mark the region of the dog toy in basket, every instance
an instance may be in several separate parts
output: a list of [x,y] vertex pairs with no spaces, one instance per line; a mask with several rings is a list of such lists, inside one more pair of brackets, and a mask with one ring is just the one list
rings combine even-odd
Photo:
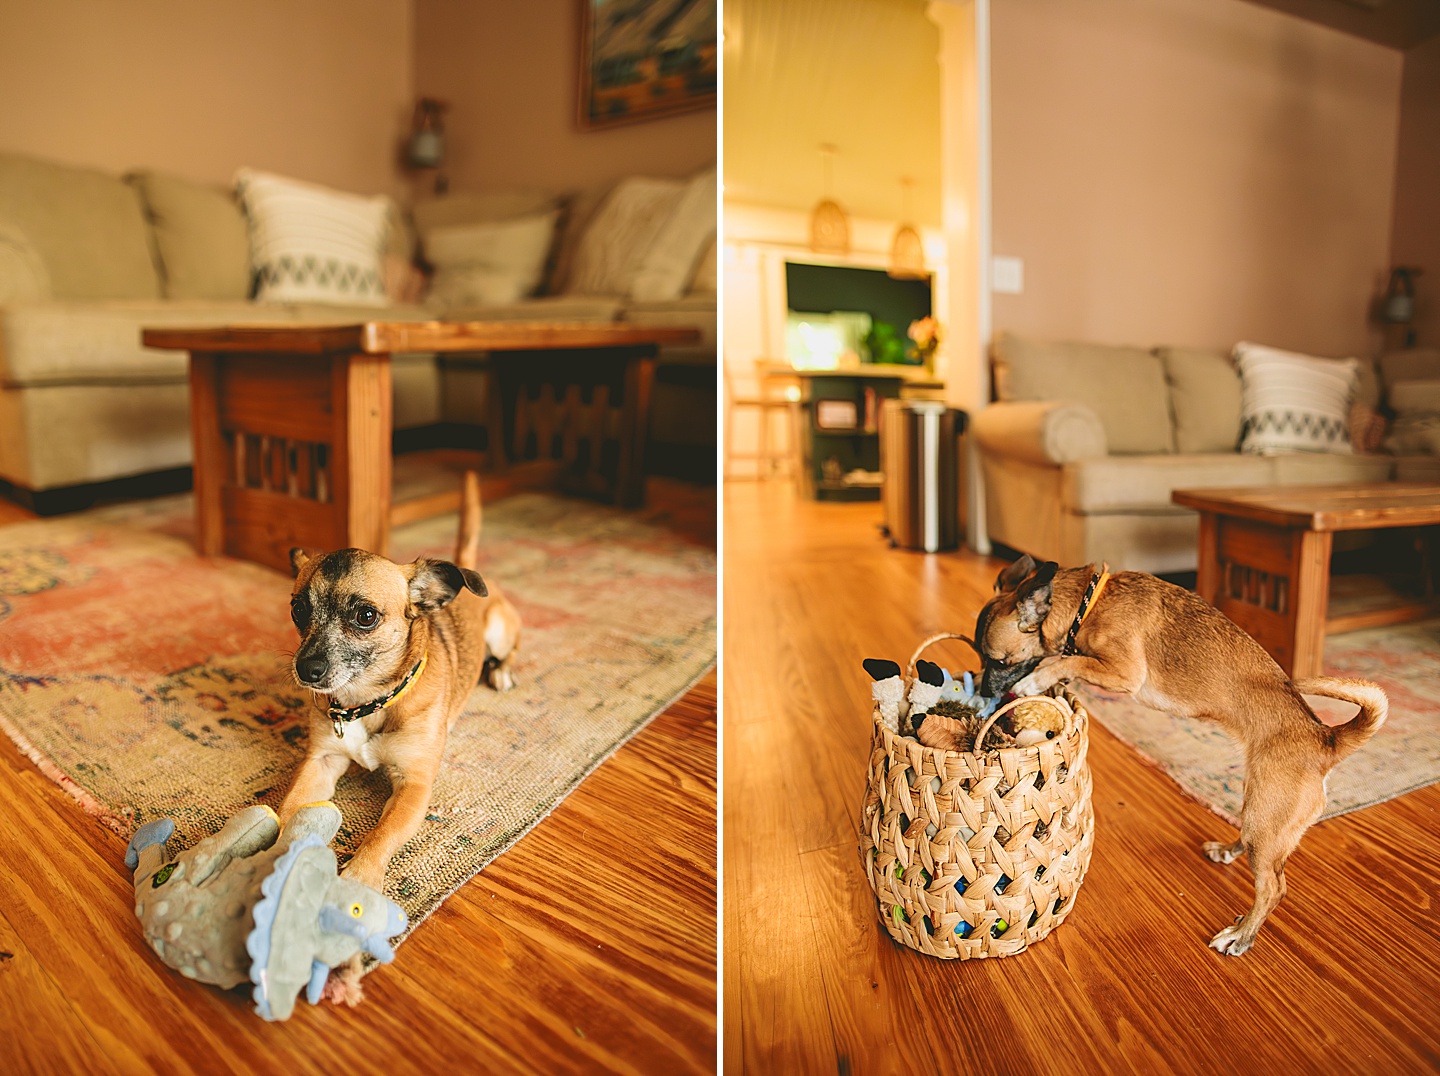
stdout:
[[318,1003],[331,969],[362,951],[387,964],[395,956],[388,940],[404,931],[407,919],[402,909],[369,887],[337,876],[337,860],[328,846],[338,830],[342,816],[332,803],[302,807],[282,833],[273,810],[265,806],[253,806],[234,815],[221,830],[171,859],[166,844],[176,828],[172,819],[160,819],[137,829],[127,848],[125,863],[134,873],[136,908],[147,940],[162,961],[189,978],[227,988],[252,980],[257,1011],[268,1021],[288,1018],[303,987],[311,1004]]
[[[1088,865],[1094,838],[1088,763],[1088,714],[1072,697],[1035,696],[1006,702],[977,695],[969,673],[957,680],[919,656],[928,646],[945,639],[971,640],[948,633],[926,640],[911,659],[908,678],[896,663],[872,659],[865,664],[873,679],[872,748],[860,823],[862,863],[878,903],[878,917],[895,941],[944,960],[1012,955],[1045,937],[1067,917]],[[919,738],[898,733],[906,717]]]

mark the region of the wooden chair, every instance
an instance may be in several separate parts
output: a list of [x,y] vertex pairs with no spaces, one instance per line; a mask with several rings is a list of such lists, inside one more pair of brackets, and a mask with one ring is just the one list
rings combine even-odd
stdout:
[[[753,387],[743,383],[739,388],[729,366],[722,363],[726,399],[725,420],[725,457],[724,478],[732,477],[732,462],[739,460],[757,460],[759,465],[757,477],[763,479],[774,477],[782,470],[798,481],[803,471],[801,436],[801,390],[798,376],[778,369],[775,363],[760,359],[755,362]],[[753,453],[735,452],[734,416],[740,408],[754,408],[758,415],[758,451]],[[771,448],[772,416],[778,412],[788,416],[789,445],[783,448]]]

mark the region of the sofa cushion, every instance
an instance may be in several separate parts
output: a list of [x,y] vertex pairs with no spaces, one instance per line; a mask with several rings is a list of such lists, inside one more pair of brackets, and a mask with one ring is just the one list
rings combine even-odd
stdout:
[[1389,385],[1389,403],[1392,409],[1399,414],[1418,412],[1440,412],[1440,378],[1435,379],[1419,379],[1399,381]]
[[661,301],[678,299],[684,292],[695,273],[696,263],[716,232],[716,170],[711,168],[689,180],[675,207],[646,251],[632,281],[629,294],[636,301]]
[[1174,452],[1165,370],[1157,356],[1141,348],[1078,343],[1041,342],[1001,332],[995,340],[996,382],[1001,400],[1072,400],[1090,406],[1103,424],[1111,453],[1121,454]]
[[171,299],[244,300],[249,296],[250,274],[249,240],[244,216],[231,193],[160,173],[142,172],[126,177],[142,195],[163,279],[164,294]]
[[[684,347],[705,350],[713,357],[716,353],[717,307],[715,296],[683,296],[670,301],[634,302],[625,305],[620,315],[620,320],[638,324],[671,327],[694,328],[700,331],[702,338],[693,345],[680,345]],[[668,346],[664,349],[668,352],[672,349]]]
[[571,294],[624,296],[629,294],[644,259],[681,197],[685,184],[680,180],[633,176],[621,181],[605,200],[580,239],[565,290]]
[[148,229],[137,192],[122,180],[96,171],[53,164],[16,155],[0,154],[0,223],[18,227],[46,267],[52,297],[63,300],[104,299],[152,299],[160,297],[160,282],[150,249]]
[[1325,359],[1244,342],[1235,346],[1236,363],[1242,377],[1242,453],[1270,453],[1284,451],[1310,451],[1349,454],[1352,450],[1348,425],[1359,363],[1352,359]]
[[451,307],[514,303],[534,293],[542,281],[553,238],[558,209],[503,221],[487,221],[430,227],[423,232],[423,247],[426,260],[436,268],[426,304],[441,311]]
[[1402,381],[1440,378],[1440,348],[1413,348],[1383,353],[1378,361],[1384,383],[1387,388]]
[[1055,466],[1073,461],[1107,455],[1107,445],[1103,426],[1090,408],[1070,401],[1010,401],[993,404],[974,415],[972,428],[976,442],[986,456],[1011,457],[1042,466]]
[[718,292],[717,235],[712,233],[708,244],[695,265],[695,271],[688,288],[688,294],[713,296]]
[[42,301],[50,298],[49,274],[41,257],[19,227],[0,221],[0,305]]
[[1272,457],[1274,465],[1274,482],[1278,485],[1314,485],[1365,482],[1383,482],[1391,478],[1395,462],[1393,457],[1386,455],[1374,455],[1297,452],[1279,454]]
[[616,185],[611,182],[588,187],[564,199],[561,218],[558,226],[554,254],[543,292],[550,295],[562,294],[570,290],[569,285],[580,244],[592,220]]
[[1185,511],[1171,503],[1171,494],[1175,489],[1241,487],[1272,484],[1274,472],[1272,458],[1232,453],[1136,456],[1110,456],[1080,460],[1065,465],[1062,492],[1063,507],[1076,513],[1171,512]]
[[184,351],[149,349],[140,345],[140,332],[145,326],[210,327],[236,324],[351,324],[379,318],[415,321],[428,320],[433,316],[422,307],[350,308],[319,304],[280,304],[157,300],[72,303],[57,302],[17,305],[0,310],[0,383],[20,386],[85,382],[116,384],[163,380],[185,380],[189,369]]
[[1156,348],[1164,367],[1174,422],[1176,451],[1182,454],[1236,451],[1238,446],[1241,420],[1241,380],[1229,354],[1217,350],[1170,347]]
[[248,220],[252,268],[258,279],[257,298],[268,301],[387,305],[383,261],[391,214],[391,200],[382,196],[367,197],[244,168],[236,175],[236,189]]
[[535,297],[512,305],[460,307],[446,311],[444,321],[518,321],[609,322],[617,320],[623,306],[622,300],[610,297],[593,296],[560,295]]

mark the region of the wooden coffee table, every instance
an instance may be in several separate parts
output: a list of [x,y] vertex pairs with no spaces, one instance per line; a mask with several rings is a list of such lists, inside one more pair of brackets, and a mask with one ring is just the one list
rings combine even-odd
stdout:
[[1172,492],[1172,502],[1200,512],[1197,591],[1261,644],[1291,677],[1301,678],[1321,675],[1325,634],[1417,620],[1437,611],[1434,601],[1413,601],[1346,617],[1330,617],[1330,559],[1334,531],[1440,525],[1440,484],[1379,483],[1328,486],[1185,490]]
[[[505,463],[505,432],[544,457],[561,437],[579,487],[630,507],[644,501],[643,461],[656,352],[660,344],[694,342],[700,335],[693,329],[624,324],[481,322],[374,322],[336,326],[254,326],[201,329],[146,328],[141,339],[147,347],[189,350],[198,549],[204,555],[227,553],[289,571],[289,548],[300,546],[327,549],[357,547],[388,554],[392,504],[392,352],[485,353],[492,372],[491,463]],[[583,432],[553,421],[561,409],[579,426],[578,413],[585,411]],[[588,459],[574,459],[580,439],[586,440]],[[531,412],[542,415],[543,429],[531,431]]]

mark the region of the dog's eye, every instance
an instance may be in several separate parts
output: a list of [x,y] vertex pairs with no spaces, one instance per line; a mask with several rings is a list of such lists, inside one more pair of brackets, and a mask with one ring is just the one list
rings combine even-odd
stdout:
[[371,607],[366,606],[359,609],[355,615],[355,622],[357,626],[367,629],[374,627],[378,621],[378,611]]
[[292,600],[291,607],[292,620],[297,627],[303,629],[310,617],[310,607],[308,601],[302,596]]

